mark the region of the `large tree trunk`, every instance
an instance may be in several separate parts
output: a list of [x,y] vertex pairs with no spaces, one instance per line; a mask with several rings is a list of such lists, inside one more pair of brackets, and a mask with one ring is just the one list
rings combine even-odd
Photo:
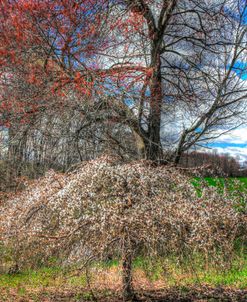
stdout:
[[162,161],[162,149],[160,139],[160,125],[159,120],[156,119],[151,121],[153,122],[150,124],[149,133],[148,137],[145,140],[145,158],[149,160],[157,161],[158,163],[161,159]]
[[158,161],[162,160],[162,150],[160,134],[161,121],[162,103],[163,98],[162,87],[161,69],[160,54],[156,54],[153,60],[153,74],[150,87],[151,93],[150,108],[150,112],[148,126],[148,134],[145,140],[146,158],[151,160]]

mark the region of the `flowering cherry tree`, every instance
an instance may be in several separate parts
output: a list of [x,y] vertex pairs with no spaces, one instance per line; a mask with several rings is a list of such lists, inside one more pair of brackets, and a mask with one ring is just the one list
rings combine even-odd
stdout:
[[215,257],[223,255],[230,257],[234,249],[235,239],[246,237],[246,216],[243,211],[236,211],[235,206],[239,197],[232,193],[231,199],[225,194],[220,194],[214,189],[204,189],[200,198],[187,177],[173,168],[168,169],[153,166],[151,162],[136,162],[129,164],[121,164],[117,159],[105,157],[82,164],[71,174],[57,174],[51,171],[43,178],[28,186],[25,191],[9,199],[1,208],[0,225],[3,243],[14,247],[18,265],[56,254],[58,250],[70,262],[82,261],[87,264],[92,260],[104,259],[109,255],[122,259],[123,296],[126,301],[133,298],[132,267],[132,260],[140,253],[152,257],[158,255],[180,255],[184,253],[202,252],[205,257],[211,255]]

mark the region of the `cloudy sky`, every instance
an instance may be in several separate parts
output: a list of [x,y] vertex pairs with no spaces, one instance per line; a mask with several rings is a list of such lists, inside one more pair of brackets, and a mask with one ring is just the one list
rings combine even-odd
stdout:
[[232,156],[236,157],[242,162],[247,161],[247,124],[245,127],[241,127],[230,132],[218,138],[215,142],[210,144],[210,146],[213,150],[217,150],[218,153],[227,153]]
[[[246,125],[231,131],[228,133],[218,138],[215,142],[210,144],[209,147],[213,149],[211,151],[215,150],[219,153],[226,153],[232,156],[237,158],[239,161],[243,163],[243,162],[247,161],[247,111],[246,113]],[[236,64],[237,70],[236,68],[236,72],[238,75],[238,71],[241,70],[241,74],[239,74],[240,78],[247,83],[247,63],[239,62]]]

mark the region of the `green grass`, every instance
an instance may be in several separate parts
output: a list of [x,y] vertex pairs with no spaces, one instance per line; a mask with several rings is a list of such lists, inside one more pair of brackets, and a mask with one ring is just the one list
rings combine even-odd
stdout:
[[[228,272],[222,273],[211,271],[213,272],[208,272],[204,274],[200,277],[200,281],[201,283],[205,283],[216,286],[233,286],[242,289],[246,289],[247,287],[247,265],[240,270],[236,269]],[[196,281],[196,279],[192,279],[192,283]]]
[[[191,285],[201,283],[203,283],[214,286],[222,285],[229,286],[233,286],[237,288],[247,288],[247,258],[243,256],[234,263],[232,268],[228,270],[216,269],[212,265],[205,271],[205,266],[201,258],[194,259],[195,261],[191,262],[188,260],[182,264],[178,264],[176,258],[167,258],[163,259],[159,258],[150,260],[140,257],[136,258],[133,266],[135,272],[141,271],[145,273],[146,278],[150,281],[157,281],[161,279],[165,280],[166,284],[171,286],[175,285],[178,286]],[[59,267],[52,267],[48,268],[41,268],[37,270],[29,270],[15,274],[0,274],[0,288],[14,288],[21,292],[25,292],[28,288],[32,288],[67,287],[82,287],[86,286],[86,280],[85,273],[82,272],[77,275],[73,275],[70,270]],[[119,260],[113,260],[105,263],[98,263],[96,267],[102,271],[107,271],[114,268],[120,272],[121,268]]]
[[22,288],[22,286],[26,286],[26,287],[30,286],[35,288],[39,287],[43,287],[50,286],[54,285],[55,281],[61,278],[63,278],[64,274],[64,272],[62,268],[56,267],[53,267],[49,268],[43,268],[36,270],[29,270],[15,274],[0,274],[0,287]]
[[237,211],[242,212],[246,212],[247,206],[247,202],[246,198],[247,194],[247,177],[240,177],[236,178],[230,177],[226,178],[220,177],[206,177],[204,178],[196,177],[191,180],[191,181],[195,188],[197,193],[198,197],[201,197],[203,193],[203,188],[208,187],[212,187],[216,189],[219,194],[227,194],[227,198],[230,200],[234,200],[234,207]]
[[236,178],[232,177],[225,178],[221,177],[206,177],[204,178],[196,177],[192,180],[192,184],[197,188],[201,186],[204,181],[207,185],[214,187],[222,188],[227,187],[231,189],[232,190],[236,189],[236,181],[240,181],[239,182],[240,187],[247,189],[247,177],[240,177]]
[[146,259],[138,258],[135,262],[134,267],[141,269],[146,272],[146,275],[150,281],[156,281],[161,279],[165,279],[166,284],[170,286],[183,286],[201,284],[206,284],[212,286],[231,286],[237,288],[243,289],[243,288],[247,289],[247,257],[242,254],[237,256],[230,269],[219,267],[217,269],[213,263],[209,263],[209,267],[205,270],[205,264],[201,257],[197,256],[192,259],[188,259],[179,264],[176,258],[158,259],[149,261]]

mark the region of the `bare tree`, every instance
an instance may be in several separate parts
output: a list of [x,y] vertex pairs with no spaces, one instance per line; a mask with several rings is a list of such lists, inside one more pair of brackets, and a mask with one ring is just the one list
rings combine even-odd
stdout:
[[[242,78],[246,71],[245,64],[241,62],[244,60],[245,53],[246,37],[245,17],[247,10],[246,4],[234,3],[236,4],[224,2],[225,11],[228,7],[227,19],[221,21],[223,22],[221,30],[223,34],[220,41],[216,40],[214,44],[212,53],[204,55],[200,54],[200,64],[204,66],[197,70],[188,69],[185,80],[189,82],[190,86],[189,95],[191,102],[186,102],[186,95],[185,97],[182,112],[180,111],[186,118],[181,121],[181,127],[174,158],[175,162],[178,163],[182,152],[187,150],[194,146],[201,146],[206,142],[215,139],[224,134],[240,126],[245,123],[246,109],[246,86],[245,82]],[[236,15],[234,19],[231,14]]]

